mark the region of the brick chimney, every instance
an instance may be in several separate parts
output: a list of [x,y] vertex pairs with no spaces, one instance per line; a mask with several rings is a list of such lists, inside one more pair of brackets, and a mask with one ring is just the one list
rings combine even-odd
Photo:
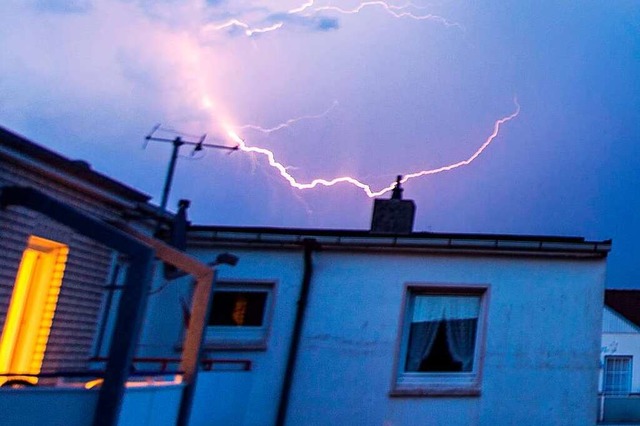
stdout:
[[415,203],[411,200],[403,200],[402,195],[403,189],[401,185],[402,176],[398,176],[394,190],[393,188],[391,199],[375,199],[370,232],[375,233],[400,234],[410,234],[413,229],[413,225],[415,214]]

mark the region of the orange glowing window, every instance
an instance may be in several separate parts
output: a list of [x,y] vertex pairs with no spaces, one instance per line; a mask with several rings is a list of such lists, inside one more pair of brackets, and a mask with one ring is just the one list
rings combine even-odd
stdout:
[[[0,373],[36,375],[40,372],[47,344],[59,294],[68,253],[68,246],[54,241],[34,236],[30,236],[19,267],[0,342]],[[24,377],[23,379],[35,384],[38,379],[34,377]],[[10,377],[1,377],[0,383],[4,382]]]
[[264,319],[265,309],[268,293],[267,291],[223,291],[217,290],[214,294],[209,322],[208,325],[219,326],[232,326],[259,327],[263,325]]

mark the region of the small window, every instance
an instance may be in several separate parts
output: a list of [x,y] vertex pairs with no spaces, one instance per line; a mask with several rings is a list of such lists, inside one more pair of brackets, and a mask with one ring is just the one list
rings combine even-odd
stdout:
[[207,347],[219,349],[265,349],[270,319],[273,287],[273,283],[241,283],[223,282],[217,284],[214,294],[208,323],[207,336]]
[[229,291],[221,290],[215,292],[212,304],[211,313],[209,320],[209,325],[214,326],[234,326],[257,327],[263,326],[266,301],[268,295],[268,291]]
[[632,356],[606,356],[605,360],[603,382],[603,392],[608,395],[628,395],[631,390],[632,368]]
[[486,295],[486,287],[475,288],[409,287],[407,294],[406,306],[394,393],[402,395],[464,394],[466,395],[479,393],[480,366],[479,357],[483,326],[482,321]]

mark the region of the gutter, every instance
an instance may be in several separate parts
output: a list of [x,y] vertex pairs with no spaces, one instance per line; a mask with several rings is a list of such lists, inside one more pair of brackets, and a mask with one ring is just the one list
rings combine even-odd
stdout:
[[295,372],[296,363],[308,300],[313,272],[312,252],[318,249],[319,245],[315,239],[311,238],[307,238],[302,241],[303,247],[303,256],[304,266],[300,292],[292,335],[290,344],[285,373],[280,396],[276,421],[276,426],[283,426],[286,421],[291,389]]
[[611,240],[597,241],[586,241],[580,238],[522,237],[522,240],[512,236],[491,235],[479,236],[448,234],[437,235],[415,234],[403,236],[385,236],[345,231],[332,234],[320,233],[315,234],[262,232],[194,231],[192,226],[190,233],[190,244],[208,246],[212,244],[231,247],[240,246],[290,248],[296,247],[309,238],[316,240],[325,250],[410,252],[425,253],[448,253],[549,256],[554,257],[605,258],[613,246]]

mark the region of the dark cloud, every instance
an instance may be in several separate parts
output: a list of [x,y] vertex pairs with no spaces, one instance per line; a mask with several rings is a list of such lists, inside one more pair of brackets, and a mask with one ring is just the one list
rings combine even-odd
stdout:
[[318,21],[317,29],[324,31],[334,30],[339,28],[339,21],[335,18],[319,18]]

